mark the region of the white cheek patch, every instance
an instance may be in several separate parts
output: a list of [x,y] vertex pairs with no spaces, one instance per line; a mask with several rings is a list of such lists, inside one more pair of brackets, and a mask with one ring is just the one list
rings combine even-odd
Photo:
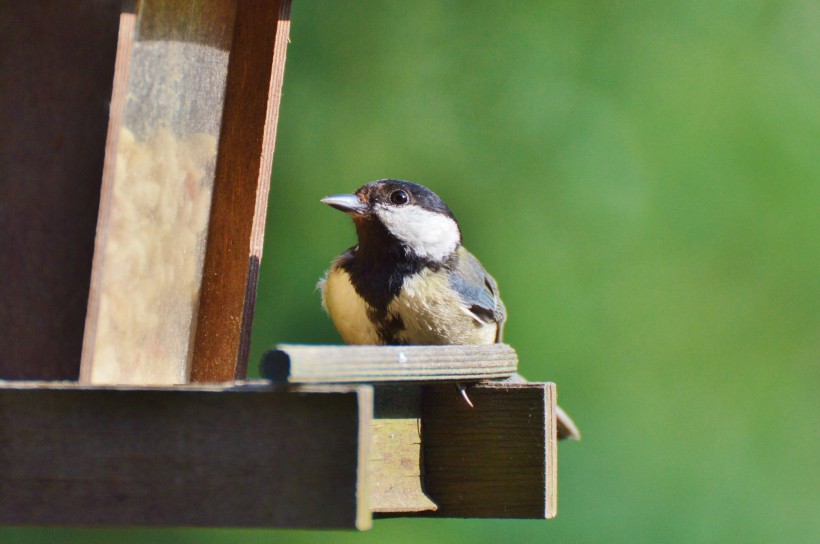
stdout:
[[378,207],[376,212],[384,225],[393,235],[404,243],[419,257],[440,261],[456,250],[460,241],[460,235],[458,227],[455,221],[446,215],[426,210],[415,205],[410,205],[398,208],[386,207]]

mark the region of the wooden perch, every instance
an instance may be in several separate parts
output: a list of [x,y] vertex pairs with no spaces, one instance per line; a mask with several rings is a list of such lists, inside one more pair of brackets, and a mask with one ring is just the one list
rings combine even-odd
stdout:
[[516,373],[517,365],[517,356],[513,348],[505,344],[448,346],[342,346],[278,345],[276,350],[270,351],[263,360],[261,370],[263,376],[276,382],[299,383],[446,382],[462,382],[506,378]]

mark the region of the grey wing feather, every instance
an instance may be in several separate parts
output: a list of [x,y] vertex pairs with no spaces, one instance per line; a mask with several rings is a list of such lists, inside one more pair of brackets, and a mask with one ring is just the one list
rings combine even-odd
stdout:
[[495,323],[499,326],[495,342],[500,342],[502,338],[503,327],[506,320],[506,310],[500,298],[495,280],[486,271],[478,260],[466,248],[461,248],[459,252],[459,258],[456,268],[451,275],[450,283],[454,290],[458,292],[467,309],[479,320],[486,323]]

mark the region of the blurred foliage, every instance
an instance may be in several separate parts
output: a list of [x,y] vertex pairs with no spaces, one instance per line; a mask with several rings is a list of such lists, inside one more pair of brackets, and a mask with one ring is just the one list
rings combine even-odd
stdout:
[[553,521],[439,520],[378,520],[370,533],[283,531],[148,530],[112,531],[18,529],[0,531],[3,542],[419,542],[435,543],[530,542],[810,542],[820,536],[820,432],[820,154],[820,4],[811,1],[499,2],[314,2],[295,0],[252,353],[252,368],[269,345],[279,342],[337,343],[338,339],[313,287],[331,259],[356,240],[348,219],[317,201],[326,194],[352,191],[365,182],[384,177],[407,179],[431,186],[451,206],[462,225],[466,244],[498,279],[510,316],[505,339],[519,350],[522,372],[531,379],[556,381],[562,403],[585,432],[583,442],[560,445],[559,517]]

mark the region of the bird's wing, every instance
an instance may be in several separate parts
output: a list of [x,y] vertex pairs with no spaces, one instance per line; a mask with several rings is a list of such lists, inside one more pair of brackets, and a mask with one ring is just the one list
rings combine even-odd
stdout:
[[467,311],[478,321],[489,324],[497,324],[498,330],[496,337],[496,342],[501,342],[503,327],[506,320],[506,311],[499,295],[497,285],[493,277],[489,275],[478,260],[465,248],[461,247],[458,251],[458,259],[454,273],[450,275],[450,282],[452,287],[459,295]]

